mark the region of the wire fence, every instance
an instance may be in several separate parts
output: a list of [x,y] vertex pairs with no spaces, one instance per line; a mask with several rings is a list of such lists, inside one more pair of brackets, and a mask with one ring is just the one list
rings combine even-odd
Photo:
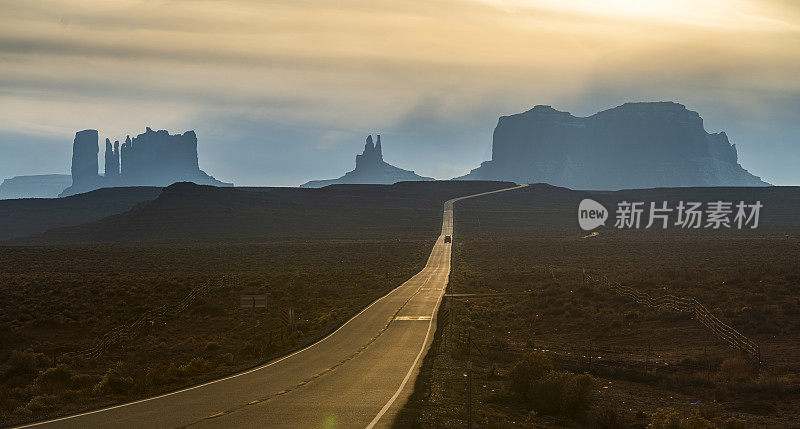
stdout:
[[[535,351],[547,355],[559,368],[604,375],[631,381],[647,381],[652,382],[671,376],[681,377],[679,382],[695,385],[709,385],[718,375],[718,369],[721,358],[712,350],[706,349],[700,354],[677,356],[666,354],[655,343],[647,341],[637,345],[611,345],[599,343],[588,337],[584,343],[569,343],[528,340],[524,347],[525,352]],[[473,332],[467,327],[447,326],[448,331],[438,346],[437,353],[448,351],[462,355],[478,356],[491,362],[508,362],[509,344],[501,341],[496,341],[496,337],[486,333]]]
[[753,341],[714,315],[701,303],[693,298],[680,297],[672,295],[665,295],[655,298],[644,292],[610,281],[606,276],[600,277],[594,277],[583,271],[584,282],[604,286],[610,291],[618,295],[653,308],[665,308],[682,312],[689,312],[699,322],[718,338],[734,348],[748,355],[749,359],[759,365],[763,364],[759,346]]
[[127,343],[139,336],[145,329],[154,326],[162,321],[183,311],[192,305],[200,298],[204,296],[214,289],[221,287],[226,284],[235,284],[239,281],[236,275],[224,275],[217,278],[209,280],[189,292],[184,298],[177,302],[171,302],[145,312],[134,322],[115,328],[103,335],[95,345],[89,348],[77,351],[64,353],[60,357],[64,359],[76,358],[95,359],[106,353],[109,349],[120,344]]

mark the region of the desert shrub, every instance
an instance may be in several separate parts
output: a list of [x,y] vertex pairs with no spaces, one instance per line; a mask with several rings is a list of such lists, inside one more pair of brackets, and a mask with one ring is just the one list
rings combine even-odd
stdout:
[[128,374],[124,364],[120,361],[108,369],[100,381],[95,386],[95,391],[102,394],[108,394],[122,396],[130,395],[136,389],[136,385],[132,377]]
[[739,357],[735,357],[724,360],[721,364],[717,373],[717,378],[724,382],[741,382],[751,378],[751,371],[745,360]]
[[89,374],[74,374],[70,379],[69,386],[71,389],[80,390],[88,388],[96,384],[97,380],[97,377]]
[[583,374],[575,375],[566,373],[566,382],[562,391],[562,414],[569,416],[575,416],[584,414],[593,404],[593,389],[596,384],[594,378],[587,374]]
[[679,413],[675,410],[671,408],[660,408],[653,414],[649,428],[656,429],[681,429],[685,427],[684,422]]
[[539,413],[553,415],[562,415],[572,417],[583,414],[592,404],[592,388],[594,381],[590,375],[574,375],[568,372],[554,371],[552,360],[543,353],[536,352],[530,354],[515,364],[509,374],[511,390],[528,406]]
[[599,429],[622,429],[626,427],[623,417],[615,407],[605,406],[594,411],[592,415],[592,427]]
[[30,418],[34,415],[33,414],[29,409],[23,406],[18,406],[20,407],[15,408],[13,412],[13,415],[26,418]]
[[47,394],[36,396],[29,401],[25,408],[35,414],[52,410],[59,404],[57,399],[55,395]]
[[722,417],[724,410],[721,404],[713,403],[699,405],[690,416],[683,416],[677,411],[671,408],[667,408],[659,409],[652,417],[650,427],[654,429],[739,429],[747,427],[746,421],[732,417],[723,421]]
[[6,410],[12,410],[22,404],[11,403],[15,400],[10,391],[12,389],[7,389],[0,385],[0,414]]
[[60,364],[55,367],[46,369],[39,374],[34,381],[34,385],[43,393],[57,393],[62,391],[69,387],[71,379],[73,375],[72,371],[64,364]]
[[178,368],[180,372],[186,375],[194,375],[202,373],[206,371],[212,367],[211,363],[207,359],[200,357],[196,357],[191,359],[187,364],[183,365]]
[[592,377],[586,374],[574,375],[565,371],[550,371],[544,377],[532,383],[531,389],[526,399],[529,406],[534,410],[542,414],[559,415],[574,417],[585,413],[592,404],[592,388],[594,384]]
[[543,353],[538,352],[528,354],[524,359],[517,362],[510,371],[509,376],[512,391],[521,398],[527,398],[531,390],[533,383],[545,376],[548,372],[553,370],[553,365],[552,360]]
[[231,353],[226,353],[217,357],[217,362],[222,365],[231,366],[235,365],[236,361],[234,355]]
[[699,403],[695,412],[695,414],[707,420],[712,421],[719,418],[724,412],[724,408],[721,404],[714,402],[708,403]]
[[145,374],[145,384],[150,388],[157,388],[167,383],[169,377],[167,373],[158,368],[148,368]]
[[14,377],[23,376],[23,377],[30,376],[30,377],[35,376],[38,372],[38,368],[49,364],[49,359],[44,355],[40,353],[35,353],[30,349],[22,351],[13,350],[7,362],[9,367],[2,376],[3,380],[8,380]]

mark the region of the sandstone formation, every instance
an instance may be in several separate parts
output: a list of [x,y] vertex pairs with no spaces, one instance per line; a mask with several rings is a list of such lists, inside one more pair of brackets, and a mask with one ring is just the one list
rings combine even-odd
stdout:
[[48,174],[45,175],[16,176],[12,178],[6,179],[0,184],[0,199],[37,198],[56,198],[63,190],[71,185],[72,179],[71,175],[61,174]]
[[110,140],[106,137],[105,162],[105,178],[115,180],[119,178],[120,174],[120,167],[119,162],[120,158],[119,151],[119,141],[116,141],[112,147]]
[[413,171],[401,169],[385,162],[383,159],[380,134],[377,137],[377,142],[373,143],[372,135],[369,135],[366,140],[365,148],[362,154],[356,155],[356,168],[338,179],[320,180],[310,181],[300,186],[306,188],[318,188],[334,184],[392,184],[403,181],[429,181],[434,179],[417,175]]
[[725,132],[707,133],[699,114],[678,103],[666,102],[647,102],[643,103],[629,103],[585,117],[576,117],[548,106],[538,105],[526,112],[500,118],[494,132],[492,160],[486,162],[458,180],[506,180],[522,183],[544,182],[576,189],[611,189],[692,186],[764,186],[768,184],[750,173],[739,164],[735,145],[731,145]]
[[200,170],[197,152],[197,138],[194,131],[188,131],[181,135],[171,135],[165,130],[154,131],[147,126],[146,132],[133,138],[128,137],[122,146],[120,155],[122,160],[120,176],[122,181],[128,184],[162,186],[181,181],[218,186],[225,186],[226,184],[217,180]]
[[98,172],[98,132],[95,130],[84,130],[76,133],[73,143],[73,150],[71,171],[72,179],[72,185],[64,191],[71,195],[72,194],[85,192],[102,187],[102,182]]
[[232,184],[219,181],[199,169],[197,150],[197,138],[194,131],[188,131],[181,135],[171,135],[165,130],[154,131],[148,126],[145,132],[131,139],[129,135],[121,146],[117,140],[113,146],[108,138],[105,143],[105,177],[97,176],[98,134],[96,130],[86,130],[77,133],[73,147],[73,185],[63,191],[60,196],[67,196],[103,187],[138,186],[167,186],[176,182],[193,182],[198,184],[218,186],[232,186]]

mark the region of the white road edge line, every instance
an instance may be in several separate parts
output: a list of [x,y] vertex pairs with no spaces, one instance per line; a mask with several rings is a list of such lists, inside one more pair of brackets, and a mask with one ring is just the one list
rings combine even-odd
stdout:
[[[431,315],[426,335],[421,348],[410,368],[396,392],[384,406],[366,428],[371,429],[373,428],[388,410],[399,396],[410,378],[418,362],[425,350],[435,318],[435,315],[439,307],[439,305],[444,294],[444,288],[443,288]],[[448,280],[449,278],[449,272],[448,274]]]
[[[411,376],[418,362],[425,350],[433,323],[442,298],[446,289],[446,286],[449,281],[450,273],[448,269],[448,274],[445,283],[445,287],[442,291],[433,310],[424,341],[419,352],[402,382],[397,390],[394,394],[378,413],[375,417],[366,427],[366,429],[373,429],[378,422],[398,398]],[[461,200],[505,191],[517,189],[528,186],[527,183],[514,187],[462,197],[447,201],[445,207],[450,203],[450,211],[452,212],[454,203]],[[454,217],[451,213],[450,223],[452,229],[454,221]],[[448,231],[452,234],[454,231]]]
[[[14,429],[19,429],[26,428],[53,423],[83,416],[104,412],[119,408],[125,407],[158,399],[178,394],[228,380],[255,372],[271,366],[305,351],[327,340],[338,332],[348,324],[377,303],[390,295],[404,286],[410,279],[408,280],[374,301],[351,318],[334,331],[320,340],[309,345],[302,349],[263,365],[252,369],[229,376],[161,395],[91,411],[58,418],[14,427]],[[417,272],[412,278],[419,274]]]

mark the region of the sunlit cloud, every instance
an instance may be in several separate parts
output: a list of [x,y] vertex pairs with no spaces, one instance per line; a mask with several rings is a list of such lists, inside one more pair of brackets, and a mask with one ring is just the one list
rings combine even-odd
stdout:
[[[364,134],[383,130],[392,134],[384,151],[404,167],[429,176],[444,178],[467,172],[487,157],[492,127],[500,115],[517,112],[543,102],[583,115],[632,99],[670,99],[699,109],[711,124],[728,130],[743,155],[765,156],[764,147],[749,146],[746,128],[737,136],[737,123],[726,124],[724,118],[759,114],[774,130],[786,125],[775,122],[800,92],[800,50],[800,3],[778,0],[568,0],[354,0],[334,2],[320,0],[270,1],[242,0],[222,1],[44,0],[0,3],[0,132],[44,137],[69,145],[75,130],[90,127],[112,136],[141,131],[145,125],[178,131],[195,128],[209,155],[223,154],[210,146],[237,135],[243,145],[279,147],[280,140],[259,135],[273,133],[297,147],[296,160],[336,159],[348,165]],[[290,163],[283,163],[284,173],[267,175],[257,170],[223,163],[224,156],[204,161],[231,176],[225,179],[250,183],[295,184],[305,181]],[[35,172],[36,162],[0,162],[0,177]],[[315,130],[292,138],[293,129]],[[244,135],[238,124],[257,135]],[[215,136],[216,141],[204,141],[203,135]]]
[[798,24],[782,19],[776,8],[769,8],[765,1],[737,0],[572,0],[567,1],[557,0],[474,0],[518,11],[527,10],[550,10],[597,16],[615,20],[662,22],[668,22],[709,27],[715,26],[744,29],[777,31],[798,29]]

